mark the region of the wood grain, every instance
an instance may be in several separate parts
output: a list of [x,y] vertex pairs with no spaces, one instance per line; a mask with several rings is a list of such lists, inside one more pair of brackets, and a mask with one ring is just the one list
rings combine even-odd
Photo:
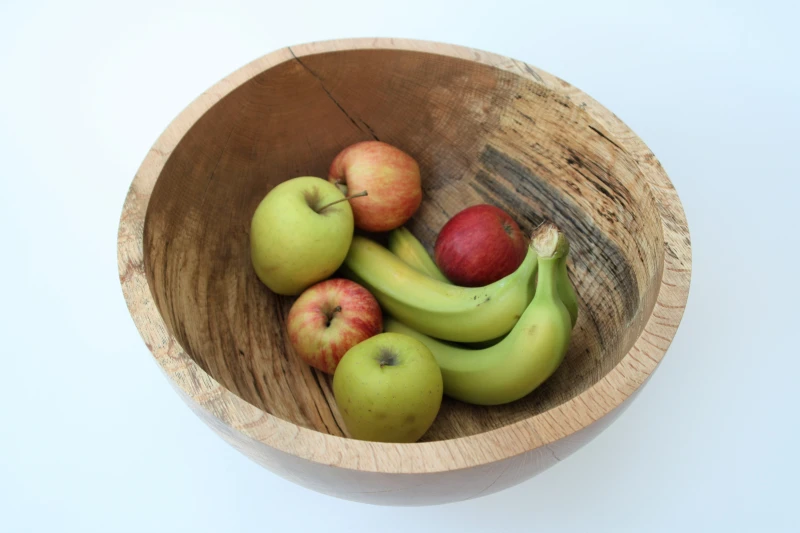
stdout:
[[[427,42],[376,39],[336,41],[286,48],[261,58],[224,79],[190,105],[159,138],[134,179],[124,206],[119,232],[119,274],[131,315],[154,357],[190,407],[231,444],[279,474],[318,491],[349,499],[392,504],[428,504],[480,496],[516,484],[566,456],[605,427],[653,372],[677,330],[688,294],[691,267],[689,233],[678,196],[658,161],[639,138],[605,108],[567,83],[524,63],[476,50]],[[569,267],[582,308],[565,362],[554,376],[530,396],[507,406],[485,408],[448,400],[423,442],[407,445],[368,443],[346,438],[328,377],[306,366],[290,350],[284,322],[293,299],[273,295],[257,280],[249,261],[248,223],[258,202],[277,183],[299,175],[325,175],[331,160],[343,147],[363,139],[379,139],[404,149],[419,161],[423,178],[424,202],[409,226],[429,248],[446,219],[465,207],[484,202],[505,208],[528,232],[545,217],[558,223],[573,245]]]

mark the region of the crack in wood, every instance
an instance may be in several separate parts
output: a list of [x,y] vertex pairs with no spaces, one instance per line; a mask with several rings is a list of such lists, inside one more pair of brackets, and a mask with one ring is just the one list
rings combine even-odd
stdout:
[[[318,373],[316,370],[312,370],[311,372],[314,379],[331,414],[331,417],[333,420],[340,433],[340,436],[345,436],[346,434],[343,429],[339,424],[336,418],[333,413],[333,406],[329,403],[328,397],[323,388],[319,379]],[[330,429],[323,419],[322,420],[326,427],[326,429]],[[322,415],[318,408],[320,407],[317,407],[318,412],[322,419]]]
[[374,140],[378,140],[378,139],[371,127],[370,127],[364,123],[368,131],[364,131],[364,128],[361,127],[356,120],[341,104],[332,94],[325,85],[321,77],[305,64],[294,52],[290,46],[288,49],[295,61],[312,76],[317,80],[320,86],[329,98],[353,124],[359,130],[372,136]]
[[591,125],[587,126],[601,137],[613,145],[618,149],[621,151],[625,152],[625,149],[623,148],[613,140],[610,138],[597,128]]

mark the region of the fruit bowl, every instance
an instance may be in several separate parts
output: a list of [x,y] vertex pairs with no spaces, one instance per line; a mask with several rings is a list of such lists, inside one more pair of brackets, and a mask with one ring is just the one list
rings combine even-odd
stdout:
[[[642,141],[613,114],[567,82],[519,61],[463,47],[420,41],[373,39],[323,42],[282,49],[254,61],[217,83],[187,107],[155,142],[133,180],[123,208],[118,239],[119,276],[130,313],[152,355],[184,401],[232,446],[279,475],[316,491],[351,500],[392,505],[425,505],[474,498],[517,484],[570,455],[610,424],[648,380],[667,350],[682,317],[690,282],[690,239],[680,199],[659,162]],[[480,407],[445,398],[438,418],[420,441],[412,444],[374,443],[347,438],[333,397],[330,376],[314,370],[292,354],[284,322],[294,298],[273,295],[257,278],[250,263],[248,234],[254,209],[271,187],[294,176],[326,176],[331,159],[346,146],[370,138],[385,141],[414,156],[421,167],[424,201],[408,226],[430,250],[440,229],[451,216],[470,205],[488,203],[506,209],[528,234],[545,218],[556,223],[571,240],[569,271],[579,297],[580,313],[565,360],[553,376],[524,399],[502,406]]]

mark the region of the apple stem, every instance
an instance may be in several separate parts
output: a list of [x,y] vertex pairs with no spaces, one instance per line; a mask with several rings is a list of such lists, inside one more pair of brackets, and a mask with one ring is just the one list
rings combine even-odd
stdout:
[[331,206],[354,198],[367,196],[369,194],[365,189],[364,191],[351,195],[341,199],[337,200],[325,205],[317,210],[317,213],[321,213],[325,209]]
[[397,358],[395,354],[390,350],[384,348],[380,352],[378,356],[378,361],[381,369],[385,366],[395,366],[397,363]]
[[342,310],[341,306],[336,306],[327,316],[326,328],[327,326],[328,328],[331,324],[335,314],[342,311]]
[[340,180],[335,182],[335,184],[340,191],[346,196],[347,196],[348,191],[348,187],[345,181]]

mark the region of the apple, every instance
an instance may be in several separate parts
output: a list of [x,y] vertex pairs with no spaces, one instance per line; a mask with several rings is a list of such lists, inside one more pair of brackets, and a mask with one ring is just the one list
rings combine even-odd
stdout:
[[356,439],[383,442],[415,442],[427,431],[439,412],[443,393],[443,384],[441,372],[431,351],[421,342],[409,336],[397,333],[383,333],[372,337],[354,346],[342,358],[334,374],[333,389],[336,402],[350,436]]
[[434,249],[435,262],[446,277],[456,285],[475,287],[490,284],[514,272],[523,261],[527,252],[529,241],[509,214],[498,207],[486,204],[481,204],[464,209],[453,217],[444,225],[437,238]]
[[367,289],[352,281],[340,278],[333,278],[318,283],[305,290],[293,304],[287,318],[287,327],[290,341],[296,353],[309,365],[329,374],[333,374],[340,360],[349,349],[368,338],[381,333],[383,324],[381,309],[376,299]]
[[284,295],[296,295],[311,285],[331,276],[344,261],[352,240],[354,228],[353,214],[347,199],[337,187],[322,178],[306,176],[294,178],[276,185],[262,200],[252,216],[250,234],[251,260],[257,276],[273,292]]
[[362,198],[354,199],[351,203],[356,227],[366,231],[377,232],[389,231],[402,225],[417,211],[422,199],[421,178],[418,164],[410,155],[395,147],[379,141],[365,141],[348,146],[336,156],[329,169],[329,181],[337,185],[343,192],[367,190],[370,194]]

